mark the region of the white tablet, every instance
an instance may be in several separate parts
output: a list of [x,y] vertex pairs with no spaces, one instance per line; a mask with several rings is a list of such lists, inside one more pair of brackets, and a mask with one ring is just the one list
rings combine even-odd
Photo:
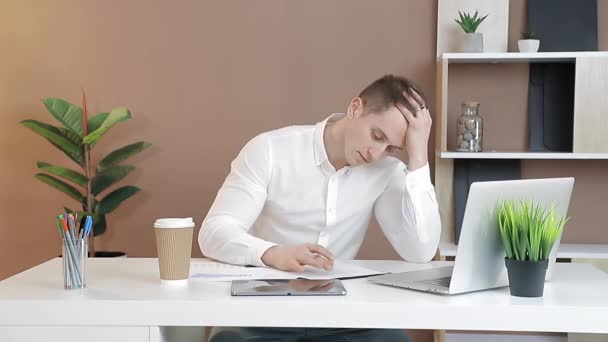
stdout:
[[232,281],[231,292],[231,296],[317,296],[340,295],[346,295],[346,291],[341,281],[337,279],[321,280],[295,279],[281,279],[279,280],[236,280]]

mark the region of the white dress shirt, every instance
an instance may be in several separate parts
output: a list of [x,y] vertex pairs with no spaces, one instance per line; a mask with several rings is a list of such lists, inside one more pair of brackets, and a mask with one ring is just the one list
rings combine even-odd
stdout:
[[428,165],[413,171],[408,171],[404,163],[396,158],[388,157],[372,163],[336,170],[328,160],[323,139],[323,133],[327,120],[337,119],[344,114],[335,114],[313,126],[292,126],[260,134],[247,143],[231,165],[231,170],[202,224],[198,239],[203,254],[214,259],[233,264],[264,266],[260,256],[273,245],[310,243],[322,245],[340,259],[353,259],[361,245],[373,212],[391,244],[403,259],[415,262],[426,262],[434,257],[439,240],[441,227],[438,207]]

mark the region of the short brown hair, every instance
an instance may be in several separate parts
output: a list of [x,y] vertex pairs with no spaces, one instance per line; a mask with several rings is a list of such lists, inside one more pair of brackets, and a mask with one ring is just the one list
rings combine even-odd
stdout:
[[415,115],[416,111],[403,95],[404,92],[411,96],[415,91],[426,104],[425,96],[413,82],[407,78],[388,74],[378,79],[364,89],[359,95],[363,102],[364,113],[381,113],[398,103],[402,104]]

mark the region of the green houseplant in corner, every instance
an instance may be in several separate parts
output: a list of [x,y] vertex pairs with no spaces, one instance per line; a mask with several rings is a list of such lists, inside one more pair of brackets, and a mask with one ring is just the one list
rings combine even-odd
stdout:
[[460,20],[454,19],[459,25],[465,33],[462,50],[464,52],[469,52],[474,53],[479,52],[483,52],[484,49],[483,44],[483,34],[479,32],[476,32],[479,25],[486,19],[488,15],[480,17],[477,10],[472,16],[466,12],[461,12],[459,9],[459,16]]
[[[88,117],[86,105],[86,97],[83,91],[83,107],[78,107],[60,98],[46,98],[42,101],[48,111],[61,125],[55,126],[32,119],[22,120],[21,124],[44,138],[61,151],[77,165],[77,170],[39,161],[36,165],[41,172],[36,174],[36,178],[62,192],[78,202],[82,209],[76,211],[81,219],[85,215],[91,215],[94,221],[93,230],[89,244],[91,256],[117,256],[110,253],[95,252],[94,238],[106,232],[106,215],[113,211],[124,201],[137,193],[141,189],[131,185],[122,186],[110,191],[111,187],[128,175],[135,167],[121,164],[123,161],[149,147],[150,143],[142,141],[136,142],[117,149],[100,159],[95,167],[91,161],[91,153],[94,147],[111,127],[132,117],[130,111],[123,107],[117,108]],[[73,212],[66,206],[65,211]]]
[[560,237],[564,226],[568,219],[557,214],[554,207],[544,208],[539,204],[530,200],[517,203],[511,200],[500,202],[497,209],[498,225],[506,256],[505,261],[507,269],[511,295],[525,297],[538,297],[543,296],[545,276],[548,265],[549,256],[555,243]]

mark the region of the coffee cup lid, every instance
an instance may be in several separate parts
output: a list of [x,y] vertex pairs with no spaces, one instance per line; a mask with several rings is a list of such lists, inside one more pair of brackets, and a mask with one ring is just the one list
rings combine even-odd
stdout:
[[191,216],[187,218],[161,218],[156,220],[154,224],[154,228],[190,228],[196,226]]

